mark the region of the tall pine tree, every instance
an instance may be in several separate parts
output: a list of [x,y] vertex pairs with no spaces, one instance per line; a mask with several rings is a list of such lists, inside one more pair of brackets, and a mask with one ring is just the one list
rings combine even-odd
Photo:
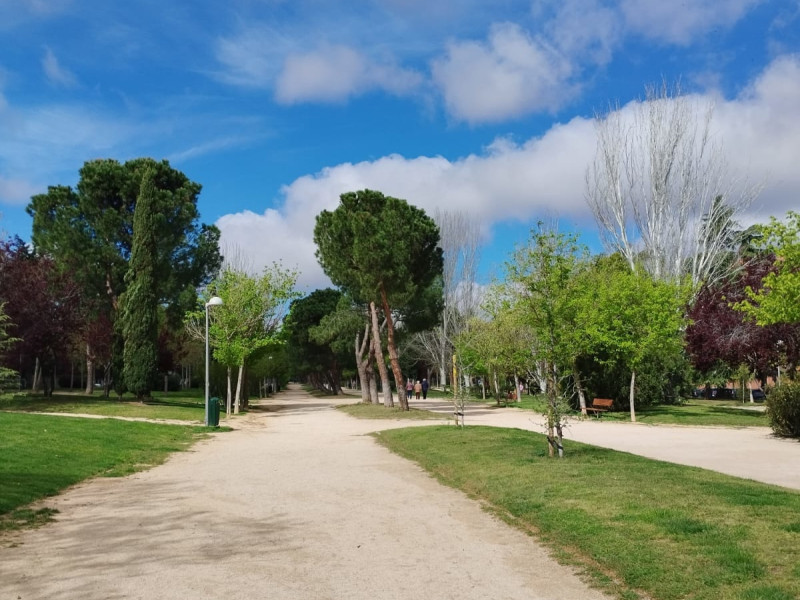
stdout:
[[157,249],[157,213],[155,209],[156,192],[153,171],[148,169],[144,175],[134,211],[132,248],[128,271],[124,277],[127,287],[122,304],[123,315],[124,359],[123,375],[126,387],[140,399],[149,395],[154,383],[157,366],[158,300],[155,276]]

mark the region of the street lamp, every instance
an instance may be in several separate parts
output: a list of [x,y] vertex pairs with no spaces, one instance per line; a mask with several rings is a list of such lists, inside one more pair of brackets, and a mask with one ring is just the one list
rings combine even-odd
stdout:
[[223,299],[213,295],[205,305],[205,415],[204,420],[205,426],[209,426],[209,357],[209,306],[218,306],[223,304]]

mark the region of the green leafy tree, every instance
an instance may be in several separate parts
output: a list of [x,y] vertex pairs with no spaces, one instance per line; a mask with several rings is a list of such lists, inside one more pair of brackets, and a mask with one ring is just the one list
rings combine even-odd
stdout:
[[[189,331],[195,338],[204,339],[205,302],[212,296],[219,296],[223,301],[223,305],[213,307],[210,312],[209,337],[214,348],[214,358],[228,368],[228,389],[226,409],[229,414],[233,403],[233,414],[239,413],[246,360],[257,350],[279,342],[278,335],[280,325],[290,302],[299,296],[293,289],[297,278],[296,272],[285,269],[276,263],[264,269],[260,276],[252,276],[244,272],[231,269],[224,270],[219,277],[210,283],[201,298],[202,307],[188,314]],[[235,401],[232,392],[232,369],[238,367]]]
[[596,263],[595,268],[584,275],[584,288],[587,292],[583,297],[581,330],[594,354],[605,356],[608,364],[621,363],[626,365],[630,373],[629,399],[631,420],[635,421],[635,404],[636,374],[642,368],[645,361],[659,355],[680,354],[683,342],[682,331],[686,328],[683,312],[687,298],[686,289],[674,284],[656,280],[648,274],[632,271],[620,262],[606,260]]
[[734,306],[756,321],[757,325],[771,325],[781,323],[800,323],[800,257],[800,213],[790,211],[785,221],[778,221],[773,217],[769,225],[764,227],[762,231],[765,241],[765,249],[775,256],[775,271],[769,273],[763,278],[761,287],[757,290],[750,288],[746,290],[748,298]]
[[158,309],[155,275],[156,239],[155,188],[153,171],[147,171],[143,176],[140,193],[135,206],[133,226],[133,239],[128,271],[125,278],[126,290],[122,317],[124,346],[123,377],[126,387],[140,399],[150,395],[157,371]]
[[374,374],[374,364],[375,356],[371,349],[370,324],[364,307],[358,305],[347,295],[343,294],[338,301],[336,309],[321,318],[319,324],[309,330],[309,338],[319,344],[327,344],[334,352],[343,357],[349,354],[354,357],[356,370],[361,385],[362,403],[379,403],[377,385]]
[[[387,346],[399,399],[403,409],[408,409],[396,341],[393,310],[409,305],[416,295],[427,289],[442,272],[442,252],[439,246],[439,232],[435,222],[420,209],[403,200],[385,196],[378,191],[365,190],[341,194],[338,208],[333,211],[324,211],[318,215],[314,232],[314,240],[318,247],[316,255],[323,269],[333,283],[352,295],[358,301],[382,306],[387,328]],[[373,316],[373,336],[377,319]]]
[[336,311],[342,292],[328,288],[315,291],[303,298],[292,302],[285,324],[286,337],[289,357],[295,377],[304,377],[318,390],[337,395],[341,389],[340,376],[340,356],[326,343],[318,343],[311,334],[314,327],[318,326],[324,317]]
[[535,359],[541,362],[548,405],[547,416],[547,437],[551,457],[557,451],[559,456],[563,456],[563,426],[567,405],[560,373],[571,368],[580,350],[574,343],[576,324],[576,314],[573,299],[573,285],[576,275],[586,262],[586,250],[577,243],[575,236],[545,230],[540,222],[538,230],[533,231],[529,244],[514,253],[513,260],[507,263],[507,296],[517,298],[526,323],[530,326],[536,341],[532,349]]
[[[153,219],[156,247],[153,259],[157,302],[166,306],[169,319],[177,324],[186,310],[194,306],[197,288],[209,282],[222,264],[218,247],[219,231],[216,227],[200,224],[197,202],[201,187],[163,161],[158,162],[149,158],[139,158],[122,163],[109,159],[88,161],[82,167],[76,188],[61,185],[49,187],[47,193],[34,196],[26,209],[33,219],[32,242],[37,252],[49,256],[80,285],[87,305],[87,321],[95,321],[101,313],[114,322],[118,313],[119,299],[127,287],[125,279],[132,250],[135,207],[145,172],[152,171],[154,184]],[[94,354],[90,344],[87,348],[87,366],[92,372]],[[92,392],[93,372],[87,376],[87,392]]]

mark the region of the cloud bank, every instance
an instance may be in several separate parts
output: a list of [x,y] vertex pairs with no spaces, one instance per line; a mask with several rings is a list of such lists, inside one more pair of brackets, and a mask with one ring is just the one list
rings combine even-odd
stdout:
[[[593,221],[584,200],[584,175],[595,150],[594,123],[581,117],[551,127],[544,135],[519,143],[501,137],[481,152],[452,160],[440,156],[408,158],[396,154],[358,163],[344,163],[299,178],[282,189],[283,203],[279,210],[270,209],[259,215],[249,211],[226,215],[218,220],[223,242],[248,249],[249,260],[257,270],[277,259],[301,270],[300,285],[309,290],[330,284],[314,259],[313,229],[315,217],[321,210],[336,208],[340,193],[367,188],[405,199],[431,213],[437,207],[462,210],[477,217],[487,232],[498,222],[511,219],[529,223],[555,214],[593,228]],[[800,56],[783,56],[775,60],[739,96],[730,100],[708,98],[716,101],[715,136],[721,141],[732,173],[749,173],[752,180],[765,181],[764,189],[749,218],[760,222],[798,206],[793,190],[800,188],[800,171],[795,166],[800,145]]]

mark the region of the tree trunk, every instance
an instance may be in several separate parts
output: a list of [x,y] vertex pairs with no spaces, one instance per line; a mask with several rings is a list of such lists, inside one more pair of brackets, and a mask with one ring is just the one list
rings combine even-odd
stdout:
[[237,379],[235,400],[234,409],[234,414],[239,414],[240,410],[240,404],[242,384],[244,369],[244,363],[241,363],[238,369],[238,375]]
[[35,393],[39,391],[39,386],[41,385],[42,377],[42,368],[39,362],[39,357],[37,356],[34,364],[33,371],[33,382],[31,385],[31,391]]
[[635,391],[635,380],[636,374],[635,370],[632,370],[630,385],[630,392],[629,396],[630,404],[630,408],[631,422],[636,422],[635,409],[634,403]]
[[94,368],[94,358],[92,353],[90,344],[87,341],[86,348],[86,383],[85,394],[93,394],[95,373]]
[[521,395],[519,389],[519,382],[517,373],[514,373],[514,395],[516,399],[517,403],[521,401]]
[[387,345],[394,378],[397,390],[399,400],[402,410],[406,411],[409,410],[408,400],[406,397],[402,373],[399,363],[399,357],[394,338],[394,326],[387,295],[383,285],[381,285],[381,299],[387,325]]
[[168,386],[168,374],[165,374],[164,377],[163,382],[164,380],[164,393],[166,393],[169,391]]
[[389,380],[388,373],[383,356],[381,347],[380,334],[376,307],[374,302],[370,302],[370,309],[372,324],[372,342],[375,359],[380,375],[383,388],[384,404],[387,407],[394,407],[391,386]]
[[587,416],[585,393],[580,376],[580,373],[576,363],[573,361],[573,374],[576,388],[578,393],[579,401],[580,408],[582,415]]
[[360,382],[362,402],[367,403],[373,402],[369,395],[369,389],[367,377],[367,366],[369,363],[369,348],[368,344],[369,336],[369,324],[365,326],[364,336],[362,340],[359,339],[359,334],[356,334],[355,341],[355,355],[358,374]]
[[227,384],[226,407],[226,415],[229,416],[231,415],[232,405],[232,385],[231,380],[232,370],[229,365],[227,368]]

